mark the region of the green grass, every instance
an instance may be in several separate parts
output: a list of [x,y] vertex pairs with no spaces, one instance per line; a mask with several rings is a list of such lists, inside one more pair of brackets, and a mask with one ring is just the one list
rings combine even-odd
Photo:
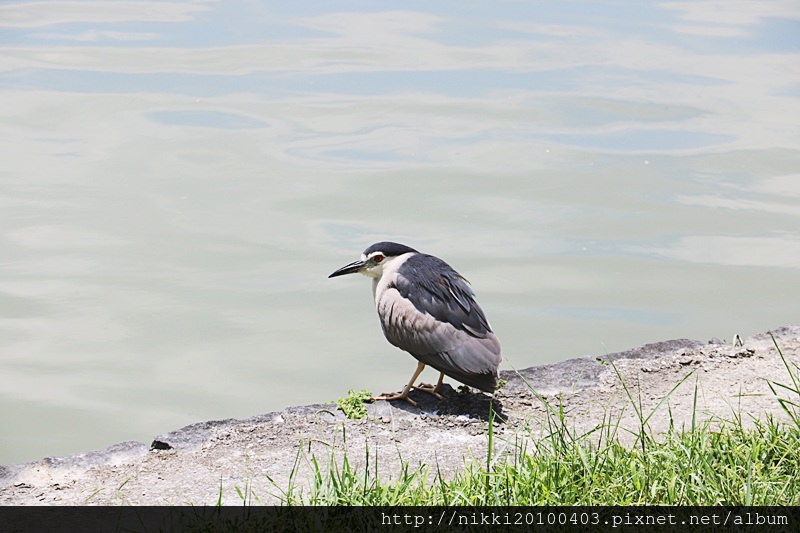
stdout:
[[[295,478],[277,494],[284,505],[604,505],[614,504],[745,505],[800,505],[800,402],[800,369],[786,360],[776,344],[790,378],[788,384],[768,383],[791,423],[781,423],[769,417],[746,426],[740,413],[728,420],[700,421],[693,415],[690,429],[671,429],[664,434],[652,435],[646,423],[669,396],[651,412],[645,413],[623,382],[623,387],[640,423],[632,445],[624,445],[620,438],[623,431],[617,421],[609,420],[585,434],[577,435],[565,423],[563,406],[550,404],[537,394],[547,409],[543,435],[528,428],[504,439],[494,432],[495,418],[490,415],[487,431],[488,452],[485,459],[465,461],[464,471],[446,478],[435,465],[413,467],[403,463],[400,474],[390,481],[379,479],[377,457],[367,448],[362,467],[356,469],[348,456],[329,455],[324,462],[311,455],[313,477],[310,485],[301,490]],[[505,452],[497,453],[496,441],[505,442]]]
[[343,412],[347,418],[354,419],[364,418],[367,413],[365,403],[372,398],[372,393],[364,389],[357,391],[353,389],[349,389],[347,395],[336,400],[337,408]]
[[800,432],[797,427],[783,427],[770,420],[748,430],[734,424],[712,429],[710,423],[701,424],[692,432],[670,432],[661,440],[646,439],[647,452],[643,454],[640,448],[622,445],[617,441],[602,445],[580,438],[572,441],[562,435],[553,435],[545,441],[518,447],[512,453],[496,461],[487,455],[488,465],[467,464],[464,472],[447,479],[430,467],[411,468],[406,464],[395,481],[383,482],[368,468],[355,469],[346,455],[324,470],[313,455],[314,481],[307,492],[292,490],[282,493],[282,504],[293,505],[596,505],[621,504],[738,505],[800,505],[800,484],[796,475],[800,468]]

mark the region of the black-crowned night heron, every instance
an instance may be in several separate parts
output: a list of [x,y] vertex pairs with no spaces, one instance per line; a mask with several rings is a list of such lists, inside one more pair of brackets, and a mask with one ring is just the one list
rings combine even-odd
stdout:
[[[428,392],[441,399],[440,392],[444,375],[486,392],[494,392],[498,382],[498,368],[502,359],[500,343],[493,332],[466,279],[439,258],[419,252],[407,246],[391,242],[379,242],[368,247],[359,259],[333,272],[329,278],[358,272],[372,278],[373,295],[383,332],[390,343],[409,353],[418,360],[418,366],[411,379],[400,393],[385,393],[372,400],[387,400],[404,399],[416,405],[408,396],[411,389]],[[441,373],[436,386],[425,384],[413,385],[427,364]]]

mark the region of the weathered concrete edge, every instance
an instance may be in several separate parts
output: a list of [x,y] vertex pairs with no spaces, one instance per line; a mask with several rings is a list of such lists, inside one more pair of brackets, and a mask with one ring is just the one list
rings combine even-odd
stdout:
[[[199,422],[154,437],[150,445],[137,441],[125,441],[103,449],[77,453],[62,457],[46,457],[40,460],[9,465],[0,465],[0,487],[13,485],[18,473],[41,464],[58,469],[85,469],[94,466],[123,464],[133,458],[146,455],[151,449],[175,449],[181,451],[199,450],[210,438],[214,430],[244,424],[257,424],[278,419],[286,415],[307,416],[316,420],[325,419],[329,421],[345,418],[331,403],[288,407],[282,410],[254,416],[244,419],[227,419]],[[518,371],[503,371],[500,376],[507,381],[504,390],[508,393],[518,392],[531,387],[541,394],[548,395],[596,387],[600,385],[599,375],[607,368],[604,363],[620,359],[656,359],[683,349],[696,349],[705,344],[699,341],[686,339],[677,339],[668,341],[644,344],[628,350],[599,357],[585,356],[547,365],[534,366]],[[799,326],[787,326],[770,331],[777,333],[785,330],[797,330]],[[405,416],[415,416],[420,413],[410,409]],[[759,338],[769,337],[769,331],[752,337]],[[377,406],[370,405],[367,410],[373,415]],[[709,343],[722,343],[713,338]]]

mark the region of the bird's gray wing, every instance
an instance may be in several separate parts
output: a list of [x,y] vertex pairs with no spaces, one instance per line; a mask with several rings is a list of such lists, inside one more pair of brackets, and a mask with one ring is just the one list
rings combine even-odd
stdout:
[[446,263],[436,257],[424,254],[416,254],[401,265],[395,283],[395,287],[403,298],[411,302],[418,311],[428,314],[440,322],[447,323],[475,338],[486,338],[492,331],[483,311],[474,299],[474,294],[466,280]]
[[484,332],[483,337],[478,337],[464,329],[457,329],[448,322],[437,320],[431,314],[418,310],[410,300],[402,296],[395,286],[384,291],[377,303],[379,315],[385,336],[390,343],[408,352],[421,362],[432,367],[465,384],[490,392],[496,388],[498,376],[498,367],[502,359],[500,343],[495,335],[489,331]]

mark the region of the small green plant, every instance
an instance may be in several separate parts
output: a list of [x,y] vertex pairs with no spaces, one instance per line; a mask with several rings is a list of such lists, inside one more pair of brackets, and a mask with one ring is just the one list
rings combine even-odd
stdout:
[[339,398],[336,402],[338,409],[342,410],[345,415],[346,416],[351,419],[360,419],[366,416],[365,402],[369,401],[372,397],[372,393],[364,389],[357,391],[351,388],[348,392],[347,396]]

